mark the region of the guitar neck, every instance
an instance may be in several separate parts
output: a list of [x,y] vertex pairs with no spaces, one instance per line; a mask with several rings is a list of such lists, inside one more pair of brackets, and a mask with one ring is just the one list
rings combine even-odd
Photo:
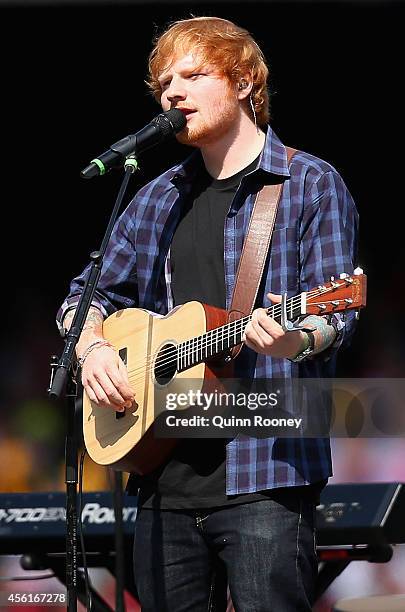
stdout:
[[[192,338],[184,342],[180,343],[177,347],[177,370],[182,371],[213,358],[221,354],[229,352],[230,349],[242,343],[242,338],[247,325],[253,316],[249,315],[211,330],[197,337]],[[298,297],[291,298],[286,301],[287,315],[288,319],[292,320],[300,316],[302,309],[302,299],[299,295]],[[281,308],[280,304],[275,304],[267,309],[267,315],[279,323],[281,322]]]
[[[331,276],[330,282],[288,299],[283,299],[281,304],[274,304],[267,309],[267,314],[277,322],[286,325],[291,321],[308,314],[321,315],[327,315],[338,312],[344,312],[351,309],[362,309],[366,304],[366,295],[367,279],[362,270],[358,267],[352,276],[343,272],[338,280]],[[200,336],[191,339],[177,345],[177,370],[181,371],[227,352],[232,348],[242,343],[242,338],[246,327],[253,316],[250,315],[211,330]]]

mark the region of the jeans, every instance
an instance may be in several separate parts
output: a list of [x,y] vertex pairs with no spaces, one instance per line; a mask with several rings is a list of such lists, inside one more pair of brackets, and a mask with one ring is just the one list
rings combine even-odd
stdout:
[[317,564],[314,531],[315,504],[310,500],[294,494],[292,489],[275,491],[271,498],[260,501],[201,511],[140,509],[136,522],[134,548],[134,564],[135,580],[143,612],[194,612],[221,611],[226,609],[226,588],[228,584],[235,612],[302,612],[311,610],[317,570]]

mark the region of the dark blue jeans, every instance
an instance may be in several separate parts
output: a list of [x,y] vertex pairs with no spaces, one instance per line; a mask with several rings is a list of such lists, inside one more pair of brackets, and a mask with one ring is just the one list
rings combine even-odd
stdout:
[[136,523],[134,550],[135,579],[143,612],[203,612],[224,610],[226,606],[226,584],[228,584],[236,612],[302,612],[311,610],[317,570],[314,530],[315,503],[285,490],[276,493],[271,499],[210,510],[194,511],[160,511],[148,509],[140,510]]

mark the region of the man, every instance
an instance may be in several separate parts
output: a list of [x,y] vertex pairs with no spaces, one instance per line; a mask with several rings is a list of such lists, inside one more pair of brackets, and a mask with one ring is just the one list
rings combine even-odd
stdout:
[[[268,260],[253,317],[246,329],[243,350],[234,363],[238,375],[250,378],[332,377],[337,349],[352,331],[352,317],[307,317],[304,322],[315,331],[285,333],[280,325],[265,314],[264,307],[284,293],[295,295],[324,283],[332,275],[354,272],[358,213],[340,175],[329,164],[304,152],[297,152],[288,168],[286,149],[268,125],[267,68],[261,51],[249,33],[228,21],[211,17],[199,17],[176,22],[158,39],[149,59],[150,87],[164,110],[179,108],[186,116],[187,124],[176,139],[197,149],[188,159],[142,188],[118,221],[109,246],[98,291],[76,350],[82,362],[82,382],[92,403],[119,411],[130,407],[135,399],[123,364],[113,347],[103,341],[102,318],[118,309],[137,306],[165,315],[175,305],[194,300],[229,309],[237,268],[256,193],[267,183],[284,182]],[[311,609],[317,567],[314,534],[314,509],[319,493],[332,472],[328,439],[282,439],[249,437],[241,434],[230,440],[182,440],[164,465],[145,477],[132,479],[133,486],[139,487],[139,505],[134,548],[135,576],[143,611],[204,611],[212,608],[218,576],[225,572],[235,610],[244,612],[263,611],[285,612]],[[75,279],[57,319],[68,329],[83,281],[83,275]]]

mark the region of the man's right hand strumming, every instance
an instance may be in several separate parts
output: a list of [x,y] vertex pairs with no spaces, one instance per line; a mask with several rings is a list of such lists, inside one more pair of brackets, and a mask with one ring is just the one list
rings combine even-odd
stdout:
[[[98,406],[112,409],[116,411],[122,411],[132,406],[135,396],[129,384],[126,366],[123,362],[114,348],[103,336],[102,330],[103,322],[103,316],[97,308],[91,307],[76,348],[77,357],[82,371],[81,377],[83,386],[90,400]],[[75,311],[69,311],[66,316],[64,322],[64,327],[69,330]]]

